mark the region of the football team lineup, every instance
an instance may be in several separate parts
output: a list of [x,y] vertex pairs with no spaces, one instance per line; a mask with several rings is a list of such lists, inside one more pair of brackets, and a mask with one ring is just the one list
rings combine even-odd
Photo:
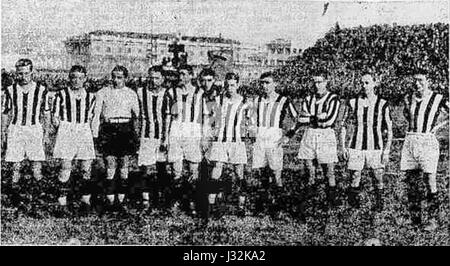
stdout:
[[[381,98],[376,92],[379,85],[378,74],[367,70],[358,72],[361,91],[354,97],[344,100],[328,89],[328,72],[319,68],[310,76],[314,90],[300,99],[300,105],[296,105],[290,97],[277,92],[277,78],[272,71],[263,73],[258,80],[263,92],[254,98],[241,94],[239,74],[228,72],[219,86],[217,74],[210,68],[204,68],[196,77],[190,65],[180,65],[177,69],[162,65],[151,66],[148,71],[148,83],[133,90],[125,85],[130,74],[125,66],[117,65],[111,72],[111,82],[97,92],[87,91],[85,84],[88,73],[82,65],[75,65],[70,69],[68,86],[54,92],[32,79],[33,63],[30,59],[19,59],[16,64],[15,82],[2,91],[2,139],[6,141],[5,161],[12,166],[8,176],[11,199],[18,212],[23,211],[24,197],[21,191],[21,163],[25,158],[30,161],[35,183],[30,191],[32,200],[39,197],[39,180],[47,177],[43,174],[42,162],[46,160],[43,142],[45,124],[55,132],[56,138],[52,152],[53,158],[58,160],[58,178],[54,190],[58,204],[57,217],[75,216],[74,203],[78,204],[76,213],[91,214],[119,213],[126,216],[135,208],[150,215],[156,208],[176,208],[199,219],[200,224],[207,225],[217,203],[225,198],[231,202],[239,216],[251,216],[263,211],[266,206],[276,206],[285,200],[280,197],[283,188],[283,146],[302,131],[301,139],[296,158],[305,166],[302,178],[306,179],[306,185],[295,199],[296,204],[295,217],[300,224],[306,221],[305,203],[316,194],[317,183],[316,170],[321,170],[326,184],[326,201],[331,209],[342,205],[336,185],[336,164],[340,161],[345,163],[351,177],[351,184],[345,193],[351,208],[359,208],[361,200],[361,172],[368,168],[374,177],[374,212],[383,211],[385,194],[384,169],[389,162],[393,138],[392,113],[388,100]],[[411,222],[429,231],[435,230],[439,225],[439,207],[436,175],[439,159],[439,142],[434,134],[448,123],[448,119],[438,120],[440,114],[448,115],[449,104],[442,94],[432,91],[425,70],[417,69],[411,74],[415,91],[405,97],[404,115],[409,125],[401,152],[400,170],[405,172],[408,187],[407,191]],[[418,191],[423,178],[426,188],[426,220],[422,216],[421,197]],[[137,177],[129,178],[132,158],[136,156],[140,172]],[[104,163],[104,170],[99,176],[91,166],[99,157]],[[100,211],[93,207],[92,194],[100,197],[103,207]],[[224,178],[225,167],[232,168],[230,178]],[[246,176],[245,165],[250,165],[252,174]],[[75,171],[75,162],[80,164],[79,170]],[[74,181],[79,185],[74,193]],[[250,144],[252,153],[247,155]]]

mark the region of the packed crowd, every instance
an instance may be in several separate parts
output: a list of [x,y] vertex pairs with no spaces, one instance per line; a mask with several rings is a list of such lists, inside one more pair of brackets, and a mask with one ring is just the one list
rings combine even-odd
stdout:
[[[210,213],[219,200],[233,191],[237,194],[236,207],[241,215],[249,215],[250,203],[261,198],[261,178],[269,176],[271,189],[263,189],[263,193],[271,192],[269,205],[279,204],[283,181],[283,145],[304,128],[297,157],[305,164],[307,185],[296,200],[298,220],[305,222],[305,203],[313,196],[316,185],[316,167],[322,167],[327,182],[327,201],[332,209],[340,204],[334,168],[339,159],[346,162],[352,178],[347,200],[352,207],[359,208],[361,172],[364,168],[372,169],[376,181],[374,210],[382,211],[384,194],[383,169],[388,161],[393,136],[390,106],[401,99],[408,125],[399,168],[406,172],[412,224],[422,224],[420,176],[425,174],[429,228],[436,228],[438,213],[436,174],[440,148],[434,134],[449,121],[437,121],[439,114],[448,112],[448,98],[440,86],[447,86],[448,56],[430,60],[427,56],[449,46],[441,37],[448,33],[448,25],[435,24],[430,26],[392,27],[380,26],[342,30],[337,27],[293,63],[274,73],[268,72],[246,87],[240,86],[239,75],[229,72],[221,82],[212,69],[205,68],[195,77],[191,66],[183,65],[175,70],[157,66],[150,67],[146,79],[131,79],[127,69],[119,65],[112,70],[110,79],[88,79],[86,68],[75,64],[69,72],[69,78],[41,76],[36,84],[32,79],[33,66],[30,60],[22,59],[17,62],[14,78],[2,72],[2,108],[9,124],[2,124],[2,135],[6,141],[5,161],[11,163],[11,194],[19,206],[21,201],[16,189],[20,189],[20,164],[25,157],[31,160],[33,175],[39,180],[42,176],[40,162],[44,160],[42,123],[49,123],[57,132],[52,156],[61,161],[56,189],[61,214],[67,215],[74,160],[82,162],[78,175],[82,184],[80,190],[83,210],[92,211],[92,162],[97,159],[104,161],[104,168],[100,175],[101,191],[97,192],[107,211],[128,213],[127,195],[132,187],[138,190],[138,208],[149,212],[163,196],[167,205],[175,208],[181,204],[189,214],[199,213],[206,224]],[[135,187],[129,183],[130,156],[136,156],[140,169]],[[246,142],[242,138],[244,132],[253,132],[251,163],[248,162]],[[224,168],[227,164],[232,168],[231,180],[224,181]],[[255,174],[245,175],[243,167],[249,163]],[[399,91],[399,83],[386,83],[391,77],[402,83]],[[346,128],[350,126],[354,127],[349,139]],[[290,118],[292,126],[286,127],[285,118]],[[405,50],[394,46],[408,43]],[[433,41],[438,31],[440,41]],[[408,59],[403,53],[416,56]],[[433,50],[424,48],[433,44]],[[425,53],[415,53],[416,48]]]

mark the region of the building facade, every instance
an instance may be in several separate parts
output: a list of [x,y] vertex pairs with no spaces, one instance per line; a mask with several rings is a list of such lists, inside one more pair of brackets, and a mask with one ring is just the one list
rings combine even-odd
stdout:
[[230,63],[241,66],[247,66],[257,64],[254,60],[256,54],[260,52],[259,47],[248,45],[244,45],[237,41],[218,37],[206,37],[178,36],[174,34],[153,34],[126,32],[104,31],[96,31],[85,34],[71,37],[64,42],[66,49],[68,55],[73,64],[80,64],[86,66],[92,76],[101,76],[108,75],[113,67],[118,64],[125,65],[134,76],[141,76],[145,75],[148,68],[153,65],[161,64],[165,60],[173,58],[173,54],[170,50],[170,45],[175,42],[180,45],[184,45],[184,52],[187,57],[187,63],[197,68],[210,65],[210,52],[221,52],[230,55]]

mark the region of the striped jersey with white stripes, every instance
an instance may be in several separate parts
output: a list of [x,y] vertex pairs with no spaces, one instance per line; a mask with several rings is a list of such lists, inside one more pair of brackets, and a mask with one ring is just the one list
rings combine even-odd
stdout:
[[180,122],[185,123],[196,123],[201,124],[203,119],[203,90],[199,88],[195,88],[191,85],[191,87],[184,90],[180,88],[176,88],[170,89],[166,92],[169,98],[170,112],[174,119]]
[[219,101],[220,108],[217,114],[217,122],[215,126],[218,130],[217,129],[217,134],[214,139],[215,141],[224,142],[241,142],[242,129],[245,124],[245,122],[248,117],[248,113],[250,105],[247,103],[246,99],[241,96],[237,100],[233,100],[229,98],[222,95]]
[[80,89],[79,93],[74,92],[71,88],[64,88],[57,92],[55,96],[54,103],[53,112],[54,116],[58,117],[61,121],[65,121],[71,123],[80,124],[89,123],[92,118],[95,100],[95,93],[87,92],[84,88]]
[[449,105],[448,101],[445,101],[442,95],[435,92],[431,92],[420,99],[419,99],[414,96],[407,97],[406,101],[407,105],[405,109],[405,114],[409,122],[409,131],[417,133],[430,133],[433,129],[436,124],[437,119],[440,111],[442,109],[449,113]]
[[295,108],[290,99],[284,96],[278,95],[275,101],[265,98],[261,96],[255,99],[254,107],[256,114],[256,121],[257,127],[264,127],[269,128],[273,127],[278,128],[282,128],[282,124],[287,111],[293,118],[297,118],[297,112]]
[[141,138],[151,138],[161,140],[164,136],[166,123],[165,119],[169,112],[170,111],[168,102],[169,98],[166,93],[166,89],[162,89],[158,91],[150,90],[144,87],[142,87],[137,89],[139,102],[141,107],[140,115],[142,123]]
[[362,98],[360,97],[349,100],[349,105],[351,109],[351,113],[350,114],[354,116],[356,120],[356,127],[349,148],[361,150],[383,150],[382,130],[388,126],[392,126],[392,121],[387,101],[377,96],[371,101],[367,98]]
[[14,125],[21,125],[23,126],[39,124],[39,116],[44,111],[49,111],[50,108],[49,99],[46,88],[38,83],[34,82],[28,85],[31,87],[27,92],[21,86],[16,83],[12,85],[5,90],[5,101],[3,113],[7,114],[12,111],[12,118],[11,123]]
[[[304,100],[302,104],[302,112],[308,114],[308,116],[300,116],[299,120],[301,124],[309,124],[311,120],[310,119],[311,116],[318,116],[319,114],[326,113],[325,117],[321,119],[317,119],[317,128],[326,128],[333,127],[336,121],[338,114],[340,106],[340,102],[338,96],[335,94],[328,91],[321,97],[319,99],[315,94],[307,96]],[[315,127],[315,125],[311,125],[309,126]]]

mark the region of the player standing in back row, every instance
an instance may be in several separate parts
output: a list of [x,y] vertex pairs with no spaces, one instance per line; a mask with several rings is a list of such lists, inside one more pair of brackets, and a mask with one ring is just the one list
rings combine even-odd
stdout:
[[306,167],[308,171],[308,187],[306,191],[300,207],[301,213],[303,213],[305,201],[308,199],[311,193],[311,186],[316,182],[316,170],[313,161],[315,158],[323,169],[328,180],[328,199],[333,207],[339,204],[336,197],[336,184],[334,172],[334,164],[338,161],[337,154],[337,142],[334,128],[340,105],[338,96],[327,89],[327,74],[324,72],[317,72],[312,77],[315,89],[314,93],[306,97],[305,101],[303,102],[299,120],[300,123],[308,126],[302,138],[299,149],[298,158],[306,161]]
[[55,97],[52,119],[54,125],[58,128],[53,156],[57,159],[61,159],[61,171],[59,175],[59,181],[58,188],[59,192],[58,199],[60,206],[62,206],[62,214],[67,214],[67,196],[70,190],[71,183],[69,182],[73,168],[72,164],[76,159],[81,165],[81,176],[82,210],[89,211],[91,202],[90,188],[91,168],[92,162],[95,158],[95,152],[92,132],[90,124],[92,119],[92,113],[95,100],[95,94],[87,91],[84,85],[86,81],[86,70],[83,66],[75,65],[70,69],[69,74],[70,86],[64,88],[58,92]]
[[[125,213],[127,209],[123,203],[128,186],[129,158],[136,153],[136,135],[134,121],[139,115],[139,104],[136,92],[124,85],[128,76],[128,70],[122,66],[116,66],[112,71],[112,86],[108,86],[98,91],[94,110],[93,125],[93,132],[94,138],[99,138],[99,149],[106,158],[106,179],[104,184],[104,188],[106,193],[108,209],[112,209],[117,202],[116,207]],[[121,161],[120,170],[120,179],[116,183],[114,178],[119,159]],[[119,194],[115,203],[115,194]]]
[[[247,153],[245,143],[240,139],[244,128],[249,117],[249,109],[251,105],[246,99],[238,93],[239,83],[239,75],[230,72],[225,75],[225,94],[218,96],[217,117],[213,126],[214,132],[213,134],[214,138],[211,148],[206,155],[209,161],[214,162],[214,167],[212,173],[212,180],[219,180],[222,175],[224,164],[228,164],[234,167],[234,171],[235,175],[232,179],[232,183],[236,189],[238,194],[238,210],[240,214],[245,214],[244,206],[246,199],[245,191],[244,166],[247,162]],[[217,197],[214,192],[209,195],[213,198]]]
[[[189,207],[192,212],[195,212],[194,193],[199,175],[199,166],[202,159],[201,143],[203,118],[203,89],[193,86],[192,81],[193,73],[192,66],[184,65],[179,68],[180,82],[179,86],[169,89],[167,92],[170,104],[170,116],[171,114],[168,148],[168,161],[173,164],[173,169],[175,185],[176,206],[179,199],[183,199],[183,204],[189,203],[189,206],[183,206],[185,210]],[[187,178],[182,178],[183,164],[185,160],[189,165],[190,173]]]
[[[379,84],[372,74],[364,74],[361,79],[362,83],[362,89],[357,97],[349,100],[348,104],[350,109],[346,110],[345,114],[342,120],[340,139],[341,148],[345,158],[348,158],[347,167],[351,172],[352,178],[352,182],[348,193],[350,206],[358,208],[360,204],[360,190],[361,172],[366,167],[372,170],[377,182],[377,186],[375,190],[376,202],[374,209],[380,212],[383,208],[383,193],[384,189],[383,176],[384,168],[389,160],[389,154],[392,141],[392,122],[389,107],[387,101],[383,99],[375,93],[375,87]],[[346,140],[346,125],[348,125],[347,117],[353,116],[356,122],[355,129],[348,150],[345,146]],[[382,134],[383,130],[387,130],[387,140],[383,141]]]
[[12,163],[12,186],[16,193],[20,189],[17,187],[20,177],[21,162],[26,158],[31,161],[31,166],[33,175],[36,181],[31,192],[34,197],[41,193],[39,182],[42,177],[41,171],[42,163],[45,159],[43,140],[43,123],[50,120],[50,111],[47,94],[47,89],[40,84],[32,80],[33,66],[32,61],[28,59],[19,59],[16,64],[16,81],[5,90],[5,100],[3,113],[3,117],[7,122],[1,125],[7,127],[7,145],[5,161]]
[[408,184],[408,198],[410,206],[411,219],[414,225],[419,225],[422,223],[421,206],[422,196],[421,185],[425,180],[427,189],[428,211],[429,221],[424,230],[432,231],[438,227],[439,207],[436,175],[439,157],[439,144],[435,134],[440,128],[448,123],[448,117],[444,121],[437,125],[436,124],[439,113],[443,110],[448,116],[449,109],[448,101],[442,97],[444,96],[429,89],[429,82],[425,72],[421,71],[417,71],[414,75],[415,88],[414,92],[405,98],[406,105],[404,110],[405,116],[409,122],[409,129],[406,135],[401,154],[400,170],[406,171],[406,177]]
[[153,66],[148,71],[150,82],[145,86],[138,89],[138,96],[141,108],[141,113],[140,117],[141,123],[140,146],[138,154],[138,165],[143,168],[142,185],[143,206],[145,210],[150,207],[150,191],[155,201],[159,200],[159,190],[166,180],[167,146],[167,133],[169,114],[170,112],[167,95],[166,97],[167,90],[164,86],[164,69],[160,66]]
[[[280,190],[283,185],[282,179],[283,159],[283,149],[282,145],[287,143],[290,138],[294,136],[297,119],[298,114],[291,100],[287,97],[283,96],[276,92],[277,85],[271,72],[266,72],[259,77],[264,90],[264,94],[256,98],[253,104],[254,121],[256,119],[256,137],[252,154],[253,159],[252,166],[253,169],[257,169],[261,178],[261,170],[267,166],[274,172],[274,177],[276,190]],[[295,122],[293,127],[285,132],[283,132],[283,122],[286,115],[290,115]],[[279,192],[275,191],[272,202],[272,207],[275,207]]]

